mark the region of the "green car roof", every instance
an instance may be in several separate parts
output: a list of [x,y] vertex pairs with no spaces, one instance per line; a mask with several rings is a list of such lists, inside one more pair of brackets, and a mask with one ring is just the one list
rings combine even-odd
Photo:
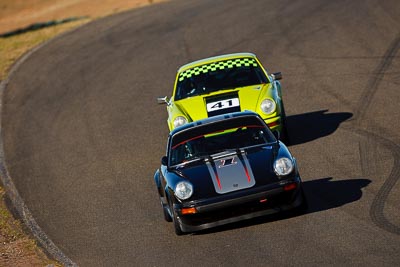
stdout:
[[234,54],[229,54],[212,57],[207,58],[199,60],[186,64],[182,66],[178,69],[178,73],[179,73],[188,69],[190,69],[194,67],[210,63],[223,60],[227,60],[232,59],[246,57],[251,57],[255,58],[256,57],[255,54],[249,53],[232,53]]

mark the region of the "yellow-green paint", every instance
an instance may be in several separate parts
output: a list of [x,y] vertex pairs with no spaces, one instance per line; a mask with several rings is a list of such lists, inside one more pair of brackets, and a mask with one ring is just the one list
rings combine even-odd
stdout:
[[[254,54],[248,53],[238,53],[202,59],[185,65],[179,68],[177,73],[172,96],[167,107],[168,115],[167,123],[170,130],[173,130],[173,122],[176,117],[183,116],[190,122],[200,120],[208,117],[205,98],[216,95],[237,91],[239,98],[241,111],[249,110],[256,112],[268,123],[279,121],[277,126],[269,127],[273,130],[281,131],[281,114],[282,110],[281,105],[282,104],[280,83],[273,81]],[[215,91],[206,95],[197,95],[192,97],[188,97],[177,101],[174,100],[176,87],[178,82],[195,75],[206,72],[216,70],[219,68],[229,68],[238,66],[240,64],[255,64],[252,66],[259,66],[264,72],[269,82],[265,84],[261,84],[242,87],[232,89]],[[260,106],[261,102],[267,98],[275,101],[276,105],[276,110],[271,114],[267,115],[263,113]]]

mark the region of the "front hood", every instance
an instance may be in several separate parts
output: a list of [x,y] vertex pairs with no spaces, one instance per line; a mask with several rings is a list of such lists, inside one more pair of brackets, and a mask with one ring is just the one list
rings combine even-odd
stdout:
[[211,156],[200,163],[180,169],[181,175],[190,181],[194,186],[195,194],[200,192],[201,197],[210,196],[217,194],[223,194],[252,187],[256,185],[264,185],[278,180],[272,169],[272,164],[274,155],[272,146],[266,146],[245,151],[241,151],[229,153],[217,154]]
[[222,114],[240,111],[250,110],[256,112],[257,111],[260,99],[260,95],[266,95],[272,86],[271,84],[261,84],[259,85],[253,85],[231,90],[223,90],[209,94],[187,98],[175,102],[179,109],[187,115],[190,120],[194,121]]

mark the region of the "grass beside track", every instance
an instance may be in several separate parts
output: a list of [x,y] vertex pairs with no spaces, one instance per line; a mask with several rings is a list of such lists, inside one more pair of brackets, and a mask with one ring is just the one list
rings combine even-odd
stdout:
[[34,31],[28,32],[10,37],[4,38],[0,38],[0,80],[4,80],[9,70],[16,60],[22,56],[25,53],[40,44],[56,36],[61,33],[77,27],[90,21],[90,19],[83,19],[42,29]]

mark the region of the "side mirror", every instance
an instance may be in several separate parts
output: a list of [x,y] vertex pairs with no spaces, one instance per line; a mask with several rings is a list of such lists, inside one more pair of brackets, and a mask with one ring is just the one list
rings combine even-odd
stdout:
[[169,101],[167,96],[163,97],[158,97],[157,99],[157,103],[160,104],[169,104]]
[[161,164],[165,166],[167,166],[168,162],[168,160],[167,156],[163,156],[161,159]]
[[282,73],[280,72],[275,72],[277,73],[272,73],[271,76],[273,80],[281,80],[282,78]]

